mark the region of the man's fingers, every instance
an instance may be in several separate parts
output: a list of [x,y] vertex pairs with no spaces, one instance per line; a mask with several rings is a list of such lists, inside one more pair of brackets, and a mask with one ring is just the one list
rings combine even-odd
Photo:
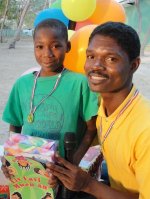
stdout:
[[55,188],[58,184],[58,178],[56,176],[52,175],[49,169],[46,169],[47,173],[49,174],[49,178],[48,182],[51,188]]
[[50,178],[48,182],[51,188],[55,188],[58,184],[58,180],[53,180],[53,182]]
[[75,166],[63,158],[58,155],[56,155],[55,158],[56,162],[61,165],[62,165],[66,168],[70,170],[72,170],[76,167]]
[[61,166],[53,164],[49,164],[49,169],[51,173],[55,176],[59,178],[61,176],[65,176],[63,175],[68,176],[68,174],[69,170]]

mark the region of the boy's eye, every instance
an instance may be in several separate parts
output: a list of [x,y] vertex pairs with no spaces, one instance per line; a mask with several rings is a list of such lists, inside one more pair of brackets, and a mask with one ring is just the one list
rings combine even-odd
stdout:
[[59,44],[54,44],[56,45],[52,45],[51,48],[54,49],[60,48],[62,46]]

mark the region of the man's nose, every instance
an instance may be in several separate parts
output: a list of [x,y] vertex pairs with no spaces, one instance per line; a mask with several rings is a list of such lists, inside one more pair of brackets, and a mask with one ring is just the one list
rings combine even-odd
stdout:
[[93,67],[98,68],[105,69],[105,66],[103,62],[100,58],[96,58],[98,59],[95,59],[95,61],[93,65]]

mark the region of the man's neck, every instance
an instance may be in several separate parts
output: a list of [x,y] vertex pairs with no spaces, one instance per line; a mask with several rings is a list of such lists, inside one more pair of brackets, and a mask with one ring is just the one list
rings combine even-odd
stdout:
[[106,116],[110,116],[123,102],[129,94],[131,90],[131,88],[127,89],[126,89],[122,91],[111,93],[102,93],[101,96],[103,100],[103,107],[105,111]]

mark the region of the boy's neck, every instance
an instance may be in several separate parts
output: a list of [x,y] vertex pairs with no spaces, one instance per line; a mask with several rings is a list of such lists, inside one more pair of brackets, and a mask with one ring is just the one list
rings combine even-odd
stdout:
[[49,70],[45,70],[41,69],[39,76],[40,77],[44,77],[53,76],[58,74],[62,72],[63,68],[63,66],[58,68],[54,71]]

